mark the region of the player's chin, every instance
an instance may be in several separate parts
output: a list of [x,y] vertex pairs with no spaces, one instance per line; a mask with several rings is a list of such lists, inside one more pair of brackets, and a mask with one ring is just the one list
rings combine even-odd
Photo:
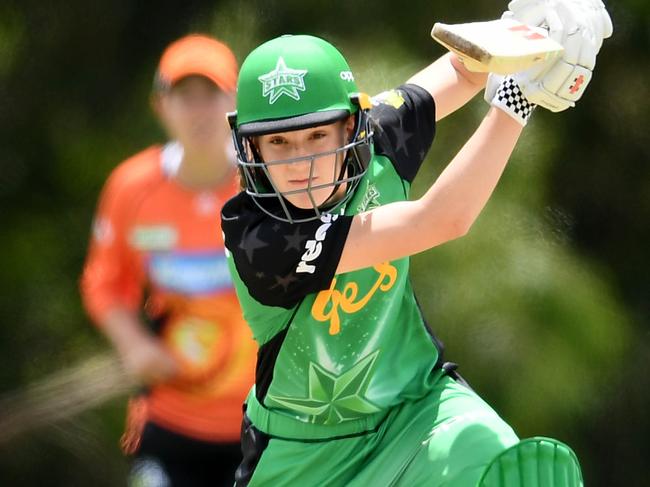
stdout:
[[307,190],[292,194],[285,194],[285,198],[295,207],[301,209],[314,209],[314,207],[318,207],[325,203],[331,193],[331,189],[327,188],[322,188],[324,189],[313,190],[309,192]]

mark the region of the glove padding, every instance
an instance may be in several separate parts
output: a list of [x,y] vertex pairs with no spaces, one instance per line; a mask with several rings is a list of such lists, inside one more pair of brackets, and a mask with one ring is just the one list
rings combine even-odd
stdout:
[[[613,31],[611,20],[605,8],[600,0],[512,0],[509,5],[510,10],[503,14],[503,18],[513,18],[526,24],[547,29],[549,36],[562,45],[565,50],[561,58],[552,60],[512,76],[517,82],[525,96],[530,102],[556,112],[575,106],[575,102],[580,99],[591,79],[596,59],[604,38],[610,37]],[[491,103],[498,87],[503,80],[502,76],[491,74],[485,92],[485,99]]]
[[503,14],[502,18],[513,18],[528,25],[542,27],[547,29],[551,38],[561,44],[568,34],[580,27],[590,32],[597,46],[597,53],[600,48],[604,39],[611,37],[613,30],[612,21],[604,5],[601,0],[512,0],[508,6],[509,10]]

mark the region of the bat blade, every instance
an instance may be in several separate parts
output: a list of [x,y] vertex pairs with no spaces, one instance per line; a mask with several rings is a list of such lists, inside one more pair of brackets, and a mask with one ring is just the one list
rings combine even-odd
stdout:
[[435,23],[431,32],[432,38],[457,55],[469,70],[479,72],[489,72],[501,74],[509,74],[525,70],[535,65],[555,58],[561,55],[564,49],[561,45],[549,37],[544,29],[532,27],[521,23],[513,19],[501,19],[492,21],[454,24]]
[[137,385],[127,374],[117,357],[110,352],[92,358],[66,369],[58,371],[25,388],[0,395],[0,445],[7,444],[15,438],[31,430],[53,425],[64,421],[115,398],[125,396],[137,390]]

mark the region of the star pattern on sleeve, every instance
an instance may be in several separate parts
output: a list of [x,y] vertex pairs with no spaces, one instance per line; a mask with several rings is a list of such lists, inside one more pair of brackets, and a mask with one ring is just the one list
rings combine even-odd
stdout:
[[256,250],[263,248],[268,246],[269,244],[261,240],[258,236],[259,230],[259,226],[256,226],[255,230],[251,232],[248,227],[243,233],[242,238],[238,248],[244,251],[250,264],[252,264],[253,256]]
[[294,274],[293,271],[283,277],[276,275],[274,278],[276,282],[270,289],[273,289],[277,287],[281,286],[286,293],[290,284],[299,280]]
[[378,103],[371,111],[371,118],[375,125],[375,154],[386,156],[392,162],[400,177],[408,182],[412,182],[421,167],[435,135],[435,103],[430,94],[422,88],[414,85],[405,85],[398,89],[378,95]]
[[245,286],[250,298],[264,306],[276,306],[288,309],[292,308],[308,295],[329,288],[352,220],[351,216],[337,215],[335,226],[331,222],[326,229],[330,238],[318,246],[318,255],[310,254],[311,259],[320,258],[315,269],[308,268],[308,272],[297,272],[299,265],[306,251],[305,245],[324,226],[323,219],[297,223],[282,222],[260,212],[258,208],[247,199],[242,198],[241,208],[233,208],[230,212],[223,210],[226,217],[239,210],[241,218],[239,224],[224,220],[224,233],[228,248],[231,252],[229,265],[232,263],[239,279],[235,284]]
[[303,243],[308,237],[308,235],[300,233],[300,227],[297,227],[292,235],[285,235],[284,238],[287,242],[287,244],[284,250],[285,252],[289,250],[294,249],[300,252],[303,247]]
[[402,127],[400,130],[392,130],[395,137],[396,143],[395,150],[406,157],[410,156],[409,155],[409,150],[408,141],[415,135],[411,132]]

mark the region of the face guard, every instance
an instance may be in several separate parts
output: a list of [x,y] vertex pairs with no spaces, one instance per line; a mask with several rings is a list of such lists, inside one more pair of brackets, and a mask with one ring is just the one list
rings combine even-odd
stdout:
[[[360,180],[365,174],[372,155],[372,132],[368,115],[370,104],[367,95],[353,94],[350,99],[358,108],[355,114],[355,123],[352,137],[345,144],[343,132],[341,146],[334,150],[303,157],[265,162],[257,150],[252,137],[272,133],[267,131],[240,131],[237,127],[237,113],[230,113],[228,117],[237,154],[237,159],[243,188],[261,210],[276,219],[292,223],[308,221],[320,218],[323,212],[331,213],[343,208],[353,194]],[[273,181],[269,171],[269,166],[300,163],[309,162],[310,169],[306,188],[282,192]],[[335,154],[335,162],[332,169],[331,181],[314,184],[312,179],[314,163],[317,159]],[[291,204],[285,197],[298,194],[306,194],[311,202],[312,209],[300,209]],[[314,196],[314,191],[331,188],[328,198],[319,205]],[[308,123],[294,126],[293,131],[320,126]],[[339,198],[335,198],[342,184],[345,188],[345,193]],[[348,111],[341,114],[331,114],[341,119],[348,116]]]
[[[368,114],[371,104],[368,96],[359,92],[352,73],[344,57],[334,46],[320,38],[304,35],[278,37],[263,44],[250,53],[241,67],[237,90],[237,111],[228,116],[236,149],[243,187],[262,211],[282,221],[297,222],[318,219],[322,213],[340,210],[350,198],[367,168],[372,154],[372,133]],[[263,161],[254,142],[254,137],[327,125],[344,119],[351,115],[355,116],[352,138],[342,137],[339,147],[333,151],[289,160]],[[285,164],[310,163],[306,188],[281,192],[270,176],[269,167]],[[317,159],[333,155],[335,160],[331,179],[313,181],[314,163]],[[296,208],[286,197],[302,193],[306,195],[312,206],[308,209]],[[332,189],[325,201],[319,205],[315,193],[322,195],[328,188]]]

